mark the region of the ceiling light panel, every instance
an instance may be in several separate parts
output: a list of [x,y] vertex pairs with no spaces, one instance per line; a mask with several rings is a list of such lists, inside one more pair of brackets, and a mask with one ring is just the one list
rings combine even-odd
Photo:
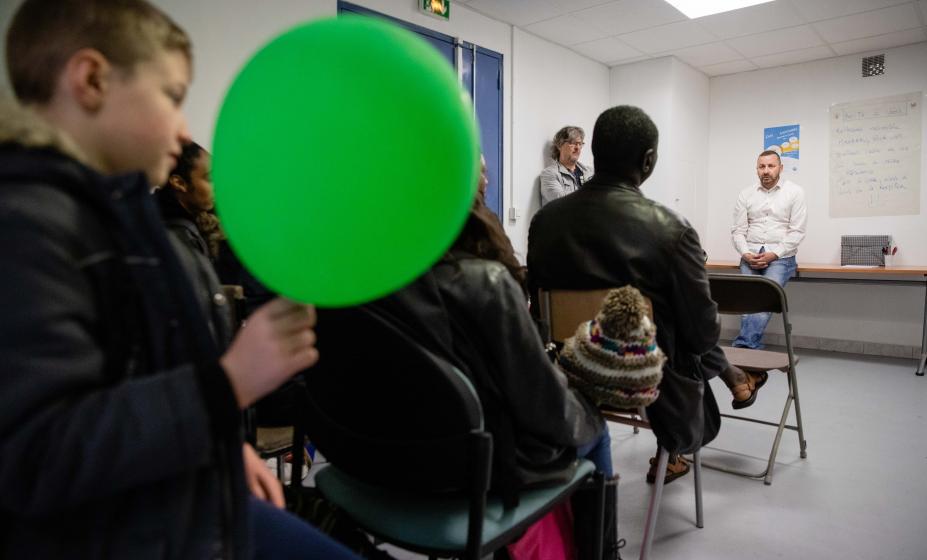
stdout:
[[666,0],[667,3],[671,5],[691,19],[726,12],[773,1],[774,0]]

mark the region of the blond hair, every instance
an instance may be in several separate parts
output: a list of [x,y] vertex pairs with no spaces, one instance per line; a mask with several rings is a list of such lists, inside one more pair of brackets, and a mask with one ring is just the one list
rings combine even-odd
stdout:
[[162,51],[181,51],[189,61],[192,57],[190,38],[171,18],[145,0],[25,0],[12,20],[6,39],[7,66],[12,87],[18,99],[25,104],[42,104],[51,101],[58,78],[69,58],[80,49],[89,48],[99,51],[117,68],[130,73],[139,62],[149,60]]

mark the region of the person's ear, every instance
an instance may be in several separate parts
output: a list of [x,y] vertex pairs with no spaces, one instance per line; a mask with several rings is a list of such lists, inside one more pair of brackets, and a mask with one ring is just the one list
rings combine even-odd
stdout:
[[104,55],[95,49],[86,48],[78,51],[71,56],[66,63],[64,74],[65,86],[80,106],[90,112],[97,112],[102,106],[111,83],[114,78],[114,69]]
[[174,174],[171,174],[168,180],[168,183],[171,188],[182,193],[187,193],[188,187],[186,181],[178,175]]
[[650,175],[655,167],[657,159],[657,153],[655,148],[649,148],[644,154],[642,162],[642,171],[645,178]]

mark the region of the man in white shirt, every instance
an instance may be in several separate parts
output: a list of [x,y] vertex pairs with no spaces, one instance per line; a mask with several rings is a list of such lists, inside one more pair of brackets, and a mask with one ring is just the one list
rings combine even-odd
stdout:
[[552,142],[550,156],[554,163],[543,170],[540,177],[541,206],[553,200],[574,192],[592,176],[592,168],[578,161],[584,144],[584,132],[582,128],[574,126],[565,126],[556,133]]
[[[805,237],[807,214],[803,188],[791,181],[779,178],[783,168],[779,153],[770,150],[760,153],[757,162],[757,174],[760,182],[740,192],[734,211],[734,223],[731,230],[733,245],[741,256],[740,268],[742,273],[763,275],[783,286],[794,274],[797,267],[795,256],[799,245]],[[762,337],[770,316],[769,312],[742,316],[740,335],[731,344],[736,347],[763,348]]]

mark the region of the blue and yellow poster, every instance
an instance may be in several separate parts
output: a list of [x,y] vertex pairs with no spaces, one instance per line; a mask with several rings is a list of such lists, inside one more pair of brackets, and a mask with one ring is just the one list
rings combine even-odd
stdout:
[[763,149],[776,151],[781,157],[784,169],[783,172],[797,172],[799,168],[799,164],[800,124],[766,128],[764,130],[764,138]]

